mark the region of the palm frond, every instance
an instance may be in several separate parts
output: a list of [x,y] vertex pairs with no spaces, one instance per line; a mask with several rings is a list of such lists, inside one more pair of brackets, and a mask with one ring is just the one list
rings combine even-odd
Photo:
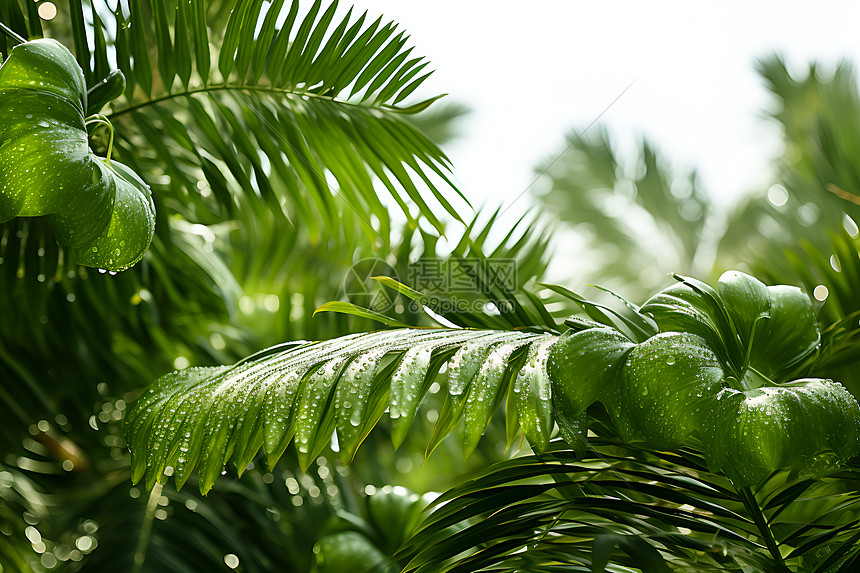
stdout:
[[811,63],[805,76],[791,76],[783,57],[773,55],[758,61],[758,70],[777,101],[772,116],[782,127],[785,144],[793,151],[780,164],[780,178],[788,192],[787,199],[776,212],[787,227],[804,228],[804,233],[818,242],[827,240],[826,233],[820,233],[819,229],[836,229],[841,226],[844,212],[856,220],[860,220],[860,182],[855,167],[860,151],[860,136],[854,126],[860,115],[860,96],[854,66],[843,60],[829,70],[825,80],[821,63]]
[[524,214],[495,245],[488,238],[499,227],[499,209],[484,217],[480,214],[470,221],[457,242],[443,253],[437,253],[436,244],[438,238],[422,232],[422,239],[428,252],[407,270],[406,278],[412,287],[390,278],[379,278],[382,284],[398,292],[415,304],[460,327],[486,329],[538,329],[557,333],[560,322],[569,314],[564,310],[551,313],[547,308],[547,303],[531,293],[527,285],[538,279],[546,269],[550,229],[538,216]]
[[146,476],[148,487],[174,474],[180,487],[198,467],[201,491],[207,491],[228,461],[241,473],[262,447],[271,468],[291,441],[295,440],[300,463],[304,468],[332,443],[332,433],[337,429],[337,446],[344,461],[350,461],[358,447],[387,409],[395,444],[401,443],[424,396],[428,393],[441,368],[447,363],[447,376],[440,378],[448,393],[428,447],[428,455],[462,418],[465,422],[465,453],[473,451],[493,412],[504,401],[510,417],[515,414],[524,433],[538,449],[548,442],[553,425],[550,389],[544,366],[557,337],[552,335],[515,332],[430,329],[403,329],[353,335],[324,342],[306,343],[283,350],[275,348],[230,367],[188,369],[167,376],[146,391],[127,418],[128,440],[134,452],[133,469],[135,482]]
[[[184,213],[202,217],[227,217],[256,200],[292,218],[319,219],[326,229],[337,228],[335,194],[356,210],[380,218],[379,229],[366,220],[366,233],[386,235],[388,211],[377,195],[384,188],[410,218],[409,202],[440,231],[443,225],[421,191],[426,190],[451,218],[460,219],[443,188],[454,189],[448,177],[450,164],[443,152],[402,117],[425,109],[436,97],[403,108],[401,104],[427,79],[426,62],[406,47],[407,38],[394,24],[341,13],[337,0],[325,6],[316,0],[304,14],[298,2],[239,0],[224,5],[230,15],[223,33],[214,26],[204,1],[134,0],[113,10],[110,3],[94,0],[91,12],[72,14],[80,62],[92,87],[106,77],[114,58],[126,81],[123,95],[108,104],[106,114],[117,127],[117,156],[150,173],[163,173],[171,182],[170,193],[187,204]],[[84,29],[89,28],[98,47],[90,62]],[[139,154],[142,143],[152,147],[152,154]],[[423,182],[423,189],[412,182],[414,178]]]
[[758,61],[758,71],[775,100],[771,116],[782,131],[786,151],[777,165],[776,184],[741,203],[728,218],[727,228],[720,242],[718,257],[733,266],[741,256],[756,269],[765,267],[776,282],[791,282],[798,274],[781,253],[787,248],[798,253],[797,246],[831,252],[831,234],[845,230],[855,233],[860,215],[860,183],[855,166],[860,158],[860,140],[855,126],[860,119],[860,98],[854,66],[842,61],[822,75],[823,65],[811,63],[806,74],[792,75],[782,56],[772,55]]
[[[694,172],[676,174],[667,167],[667,163],[652,143],[645,139],[639,141],[635,153],[627,155],[620,152],[606,128],[601,126],[585,134],[568,135],[568,147],[561,157],[546,165],[538,167],[544,190],[539,195],[541,202],[552,210],[563,224],[569,225],[586,239],[591,249],[599,253],[599,268],[589,275],[610,285],[640,284],[645,292],[654,287],[665,275],[654,270],[661,269],[665,271],[683,269],[699,274],[702,261],[704,229],[713,209]],[[648,241],[641,240],[648,232]],[[642,263],[631,264],[631,259]]]
[[[853,542],[860,531],[855,518],[860,502],[851,483],[856,470],[851,469],[817,480],[798,480],[778,473],[760,487],[752,498],[753,508],[724,476],[709,472],[699,451],[691,448],[672,454],[644,450],[601,432],[599,425],[593,429],[602,435],[589,438],[588,450],[581,455],[565,449],[565,444],[554,443],[546,453],[500,461],[483,475],[461,484],[434,500],[418,532],[403,545],[397,556],[410,562],[405,571],[601,571],[786,571],[765,548],[764,536],[750,510],[761,512],[791,566],[803,562],[808,571],[822,572],[856,558],[860,550]],[[821,499],[840,508],[840,513],[808,515],[809,507],[818,512]]]

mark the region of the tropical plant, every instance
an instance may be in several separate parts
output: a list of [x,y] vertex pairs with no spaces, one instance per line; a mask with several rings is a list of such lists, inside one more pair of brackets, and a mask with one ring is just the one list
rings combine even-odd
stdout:
[[715,206],[698,184],[695,174],[674,172],[652,143],[644,138],[635,154],[621,153],[607,130],[599,125],[587,132],[572,134],[566,151],[549,164],[539,167],[544,191],[537,197],[561,220],[561,229],[568,227],[588,238],[589,252],[597,253],[597,267],[588,272],[588,256],[570,278],[574,285],[585,279],[624,289],[632,295],[646,296],[649,286],[659,285],[665,273],[672,271],[714,278],[729,268],[739,265],[771,283],[784,282],[801,285],[816,298],[820,320],[830,344],[845,344],[842,366],[827,373],[860,395],[860,381],[853,366],[858,357],[852,353],[850,321],[858,310],[856,293],[857,275],[858,197],[854,151],[859,146],[860,97],[853,65],[844,61],[831,68],[813,62],[805,74],[791,75],[782,56],[772,55],[758,61],[759,75],[776,100],[767,114],[782,131],[784,144],[773,168],[774,184],[741,198],[727,210]]
[[[386,412],[394,445],[400,445],[432,383],[445,388],[445,401],[427,446],[428,455],[462,419],[464,455],[473,451],[495,410],[504,403],[509,440],[519,429],[538,453],[547,451],[556,422],[565,443],[580,453],[564,452],[536,464],[540,472],[516,457],[504,469],[478,480],[479,489],[456,489],[404,547],[409,557],[404,570],[510,570],[578,566],[588,570],[604,559],[589,553],[607,542],[606,557],[617,544],[635,560],[644,555],[657,571],[698,562],[694,548],[726,557],[711,564],[737,571],[751,564],[763,571],[824,571],[860,559],[860,548],[844,544],[860,538],[852,495],[834,523],[813,528],[778,519],[799,483],[837,497],[847,480],[832,490],[820,480],[860,453],[860,406],[838,382],[806,378],[831,358],[822,349],[810,298],[794,287],[768,287],[746,274],[733,272],[721,276],[718,290],[688,278],[656,295],[640,308],[624,301],[632,315],[611,314],[559,287],[550,287],[580,303],[597,322],[572,321],[572,328],[558,337],[554,322],[533,324],[531,330],[397,329],[278,349],[228,367],[189,369],[163,377],[134,406],[127,419],[134,480],[146,479],[148,489],[174,475],[180,488],[198,468],[200,492],[207,492],[228,463],[240,475],[262,448],[272,468],[293,439],[302,469],[332,447],[346,464]],[[697,476],[688,488],[675,476],[672,490],[651,493],[648,484],[608,481],[602,474],[619,470],[613,464],[590,471],[579,465],[590,431],[624,453],[611,455],[626,472],[646,457],[677,456],[667,472]],[[689,545],[646,540],[649,528],[618,529],[626,517],[614,522],[613,500],[626,500],[616,510],[622,514],[653,514],[654,494],[661,508],[647,525],[668,534],[689,536]],[[599,491],[609,522],[591,519],[590,497]],[[549,483],[512,486],[507,481],[549,476]],[[707,524],[679,525],[696,519],[690,508],[708,511]],[[383,279],[386,284],[420,301],[423,297],[402,284]],[[488,521],[467,525],[489,508],[497,508]],[[453,535],[446,529],[467,520],[465,528]],[[702,492],[716,482],[711,499],[702,499]],[[536,542],[541,551],[518,554]],[[639,476],[650,481],[652,472],[640,470]],[[646,493],[629,499],[627,489]],[[604,484],[600,490],[591,490],[592,481]]]
[[[57,241],[66,246],[80,264],[116,271],[124,270],[139,261],[150,244],[154,231],[155,213],[148,187],[137,175],[120,163],[96,157],[89,150],[84,112],[87,106],[87,95],[82,71],[69,51],[55,40],[45,39],[22,43],[0,67],[0,89],[4,89],[3,129],[0,135],[4,148],[0,158],[3,204],[0,220],[5,221],[17,216],[49,215]],[[88,121],[104,121],[96,115]]]
[[677,173],[671,171],[653,143],[643,137],[633,154],[624,154],[619,151],[605,126],[598,125],[582,133],[570,133],[564,152],[536,168],[540,174],[538,200],[564,224],[585,238],[592,258],[584,257],[571,279],[595,281],[618,289],[625,285],[631,296],[644,296],[662,284],[668,272],[699,275],[710,272],[712,240],[704,233],[719,215],[707,193],[701,188],[695,172]]
[[[110,156],[111,165],[128,164],[152,190],[157,222],[151,247],[136,266],[117,275],[82,268],[74,250],[86,240],[78,227],[70,244],[46,218],[31,216],[57,209],[68,215],[80,206],[58,191],[59,205],[40,210],[3,210],[3,218],[21,214],[0,227],[0,316],[0,412],[7,421],[0,429],[4,452],[0,508],[5,516],[0,564],[7,570],[166,568],[175,571],[225,567],[226,549],[244,539],[244,547],[233,550],[249,570],[307,569],[317,533],[340,502],[338,496],[309,494],[333,485],[302,480],[298,493],[292,493],[291,468],[282,469],[276,485],[263,491],[265,472],[255,472],[256,485],[208,496],[206,505],[168,491],[151,499],[127,485],[129,459],[120,433],[124,409],[150,380],[174,365],[225,362],[285,338],[334,336],[370,325],[368,320],[330,315],[309,319],[319,304],[337,296],[343,275],[358,257],[378,257],[403,272],[415,250],[436,258],[440,204],[453,220],[445,156],[408,118],[431,102],[401,106],[426,76],[426,61],[413,57],[396,25],[341,11],[337,5],[288,5],[286,22],[276,20],[285,2],[68,2],[51,22],[41,22],[36,2],[0,1],[0,49],[6,81],[33,45],[70,46],[76,63],[63,54],[63,69],[76,80],[68,99],[76,109],[67,132],[73,136],[59,151],[81,157]],[[2,123],[26,148],[28,162],[40,160],[50,153],[37,123],[48,118],[44,107],[28,111],[6,100]],[[393,230],[385,192],[406,224]],[[51,168],[39,182],[47,187],[46,177],[75,178],[76,173]],[[4,167],[4,184],[19,189],[24,182]],[[213,540],[187,551],[198,535]],[[419,232],[415,212],[431,224]],[[263,547],[266,539],[278,539],[277,550]],[[91,261],[104,270],[112,269],[106,261]],[[115,206],[111,190],[102,197]]]
[[[76,113],[54,127],[71,135],[60,151],[97,166],[122,162],[150,187],[157,220],[151,246],[136,265],[116,275],[79,266],[95,222],[63,235],[63,225],[30,215],[70,212],[65,204],[4,211],[0,237],[0,415],[11,422],[0,427],[0,565],[6,570],[199,570],[552,571],[852,571],[857,565],[857,403],[836,383],[803,377],[838,377],[857,363],[857,320],[829,309],[819,329],[812,303],[792,287],[768,287],[744,274],[728,274],[715,289],[687,277],[642,305],[602,306],[555,285],[538,292],[534,281],[544,274],[549,235],[536,216],[525,217],[496,243],[490,241],[498,214],[461,217],[444,154],[424,133],[445,137],[451,130],[420,112],[436,98],[405,104],[427,75],[396,27],[332,4],[253,0],[149,0],[70,2],[43,28],[36,1],[0,1],[0,82],[37,46],[71,47],[61,58],[66,75],[84,78],[64,97]],[[381,260],[392,277],[377,280],[395,314],[338,299],[346,269],[367,259]],[[52,120],[46,109],[5,106],[2,128],[24,146],[27,160],[51,161],[39,120]],[[656,172],[647,209],[659,220],[661,195],[707,203],[702,193],[666,192],[667,179]],[[695,240],[665,228],[685,250],[679,269],[699,259]],[[25,193],[15,163],[1,181]],[[83,185],[78,173],[47,170],[44,175]],[[395,486],[447,492],[434,501]],[[169,474],[208,493],[204,497],[168,482]],[[854,279],[841,274],[840,297],[849,298]],[[456,277],[462,293],[437,283],[438,276]],[[512,455],[525,436],[535,453]],[[699,237],[703,226],[697,218],[687,225]],[[49,101],[38,91],[14,96]],[[177,368],[145,392],[149,380]],[[366,333],[379,320],[392,329]],[[413,272],[424,261],[433,276]],[[577,306],[589,316],[567,318]]]

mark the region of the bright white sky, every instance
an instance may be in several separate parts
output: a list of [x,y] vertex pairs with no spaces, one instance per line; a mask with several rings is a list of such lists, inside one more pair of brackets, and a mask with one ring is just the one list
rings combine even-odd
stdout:
[[802,71],[811,58],[831,65],[844,56],[860,63],[860,48],[856,28],[860,18],[860,3],[843,1],[715,2],[614,0],[595,2],[564,0],[436,0],[431,3],[396,0],[355,0],[356,8],[397,21],[410,34],[417,54],[426,56],[437,71],[425,84],[428,95],[444,92],[473,108],[473,114],[462,125],[462,138],[446,147],[461,187],[474,205],[514,204],[510,212],[520,214],[531,202],[523,194],[535,177],[534,166],[564,149],[564,133],[583,128],[600,116],[619,140],[630,142],[645,133],[679,167],[698,167],[701,183],[724,205],[745,192],[765,189],[771,184],[769,166],[779,147],[779,132],[761,114],[772,101],[753,68],[756,58],[778,50],[787,56],[790,65]]

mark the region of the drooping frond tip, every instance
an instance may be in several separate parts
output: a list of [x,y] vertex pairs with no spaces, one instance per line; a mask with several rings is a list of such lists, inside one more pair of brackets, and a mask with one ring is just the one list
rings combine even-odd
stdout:
[[497,331],[433,329],[397,329],[351,335],[325,342],[305,343],[228,367],[192,368],[166,375],[148,389],[131,410],[127,419],[127,439],[133,453],[133,481],[146,477],[148,488],[173,474],[180,488],[196,468],[199,472],[201,492],[207,492],[229,461],[241,473],[262,449],[271,468],[294,440],[300,463],[306,469],[314,459],[335,442],[343,461],[350,462],[362,441],[387,411],[394,443],[400,446],[421,402],[437,379],[446,391],[441,411],[427,450],[428,455],[463,418],[465,427],[464,449],[467,456],[475,448],[496,407],[506,402],[509,418],[517,420],[525,435],[538,449],[547,445],[553,425],[550,384],[546,374],[546,360],[557,339],[555,335]]

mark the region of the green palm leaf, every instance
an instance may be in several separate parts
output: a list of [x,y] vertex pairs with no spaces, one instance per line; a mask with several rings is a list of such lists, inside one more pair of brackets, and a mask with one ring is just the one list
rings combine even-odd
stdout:
[[[186,39],[191,53],[189,82],[201,89],[219,80],[216,66],[206,67],[221,42],[217,4],[202,2],[165,3],[171,56],[160,56],[165,36],[143,34],[153,2],[135,2],[119,16],[105,10],[106,2],[57,4],[61,14],[45,25],[47,34],[73,43],[89,86],[90,113],[111,102],[109,111],[138,107],[113,119],[122,140],[113,153],[136,165],[156,192],[158,227],[152,247],[138,266],[116,277],[79,269],[42,220],[11,221],[0,228],[0,284],[7,295],[2,315],[18,327],[2,333],[0,377],[19,381],[0,392],[0,410],[28,425],[70,401],[88,406],[94,380],[107,375],[132,390],[164,369],[177,357],[208,357],[200,362],[230,362],[276,340],[306,336],[331,337],[345,332],[349,323],[334,316],[313,321],[289,320],[293,297],[304,300],[306,318],[323,301],[336,296],[337,276],[348,267],[357,248],[374,254],[372,243],[381,239],[383,251],[391,242],[387,210],[375,212],[350,200],[324,169],[320,178],[284,140],[286,132],[271,122],[288,107],[268,85],[265,72],[252,90],[239,96],[225,88],[190,96],[183,83],[182,40]],[[371,171],[353,151],[349,136],[369,136],[357,126],[349,126],[349,133],[325,132],[337,145],[314,136],[328,158],[368,184],[360,189],[377,202]],[[237,320],[239,299],[261,293],[280,295],[279,332],[273,336]],[[336,120],[348,123],[348,112],[372,114],[374,125],[390,126],[409,117],[371,102],[336,101],[331,94],[317,98]],[[4,2],[2,16],[24,37],[42,35],[31,3]],[[354,50],[385,37],[381,29],[352,22],[342,34],[343,47]],[[88,389],[80,391],[57,373],[47,355],[76,370]],[[176,61],[173,86],[164,87],[157,62]],[[150,96],[144,96],[139,79],[148,57],[153,80]],[[262,106],[257,110],[270,119],[268,126],[252,109],[240,109],[237,98],[246,96]],[[272,64],[263,39],[252,39],[267,66]],[[399,185],[378,157],[376,165],[395,187]],[[90,343],[71,347],[60,331]],[[212,347],[209,337],[229,340],[228,349]],[[129,82],[110,70],[113,55]],[[273,37],[288,37],[290,29],[272,30]],[[403,132],[422,141],[417,131],[405,125]],[[91,56],[86,37],[94,38],[97,49]],[[202,109],[199,126],[190,120],[193,112]],[[232,204],[235,220],[221,222]],[[221,137],[236,126],[236,140]],[[292,131],[298,143],[306,142],[303,132]],[[281,82],[298,82],[298,70]],[[335,33],[318,22],[311,29]],[[232,78],[231,88],[250,83]],[[296,161],[283,159],[282,145]],[[111,101],[118,88],[128,94]],[[312,190],[305,182],[330,186]],[[127,28],[109,26],[120,18]],[[132,44],[143,46],[132,59]],[[99,131],[89,142],[98,148]],[[399,143],[391,154],[404,152]],[[11,444],[18,441],[9,428]],[[316,268],[316,273],[296,272]]]
[[[682,282],[659,293],[641,308],[628,303],[632,318],[616,313],[627,325],[640,325],[645,336],[636,343],[618,330],[600,308],[570,295],[604,323],[578,324],[562,335],[499,330],[404,329],[348,336],[320,343],[308,343],[262,358],[256,355],[231,367],[191,369],[163,377],[138,401],[128,420],[135,481],[146,476],[149,486],[175,472],[180,486],[198,466],[203,491],[209,488],[228,460],[241,472],[263,446],[271,466],[294,438],[304,468],[329,446],[334,429],[343,460],[349,462],[362,441],[387,410],[392,421],[393,441],[399,446],[440,366],[449,363],[443,380],[447,393],[427,450],[428,454],[463,420],[465,454],[473,452],[494,411],[505,400],[509,441],[519,426],[538,452],[545,448],[556,421],[569,444],[579,446],[586,411],[599,402],[611,413],[618,432],[628,440],[642,438],[660,451],[701,443],[711,469],[724,471],[738,488],[748,488],[784,468],[810,475],[836,467],[860,452],[860,411],[854,398],[837,382],[797,377],[800,364],[805,372],[821,341],[809,299],[796,287],[766,286],[751,276],[731,270],[720,277],[717,290],[697,280],[678,277]],[[423,295],[396,281],[380,279],[406,296],[421,302]],[[353,305],[339,304],[326,309],[369,317]]]
[[[426,108],[436,97],[406,107],[400,106],[428,77],[424,58],[412,57],[403,34],[393,23],[368,22],[365,14],[355,19],[351,12],[337,18],[338,1],[325,6],[317,0],[302,17],[299,3],[240,0],[224,3],[229,16],[223,36],[207,13],[206,3],[171,0],[132,0],[127,15],[121,8],[112,14],[106,3],[95,0],[92,12],[94,36],[108,48],[83,64],[94,83],[101,79],[106,57],[113,53],[126,81],[124,94],[110,103],[105,114],[118,126],[118,157],[134,156],[140,166],[162,172],[172,181],[171,189],[201,215],[228,216],[251,201],[261,201],[293,218],[321,219],[323,230],[337,227],[336,194],[354,209],[380,218],[380,229],[365,221],[368,234],[386,233],[388,213],[374,186],[375,178],[410,218],[409,202],[441,231],[436,204],[456,220],[459,216],[440,186],[453,187],[448,178],[450,164],[443,152],[402,117]],[[154,158],[138,153],[141,139],[154,146]],[[425,188],[436,203],[426,202]]]
[[[409,562],[406,571],[630,571],[786,571],[765,548],[764,536],[773,535],[793,568],[802,562],[807,572],[849,571],[860,550],[854,543],[859,530],[854,518],[860,501],[851,484],[857,473],[854,468],[817,480],[798,480],[779,473],[763,484],[753,496],[745,498],[725,477],[710,472],[701,463],[701,452],[689,447],[678,455],[648,451],[620,441],[598,423],[586,453],[576,454],[555,443],[543,454],[500,461],[484,474],[451,489],[433,503],[418,531],[402,547],[397,556]],[[838,507],[840,513],[821,514],[819,504]],[[752,515],[760,512],[768,524],[763,532]]]
[[475,447],[494,410],[506,399],[516,413],[524,433],[538,448],[547,443],[553,423],[549,383],[544,367],[556,336],[518,332],[430,329],[403,329],[353,335],[325,342],[297,344],[283,351],[275,348],[230,367],[189,369],[166,376],[143,395],[127,420],[128,438],[134,452],[133,471],[135,482],[145,476],[149,486],[174,474],[180,487],[196,468],[200,469],[200,491],[207,491],[228,461],[241,473],[262,447],[271,467],[294,439],[301,465],[306,468],[331,442],[335,429],[341,457],[347,462],[385,411],[389,412],[395,444],[401,443],[421,403],[444,364],[449,365],[443,378],[447,396],[428,448],[428,455],[462,418],[465,422],[465,446],[467,454]]

